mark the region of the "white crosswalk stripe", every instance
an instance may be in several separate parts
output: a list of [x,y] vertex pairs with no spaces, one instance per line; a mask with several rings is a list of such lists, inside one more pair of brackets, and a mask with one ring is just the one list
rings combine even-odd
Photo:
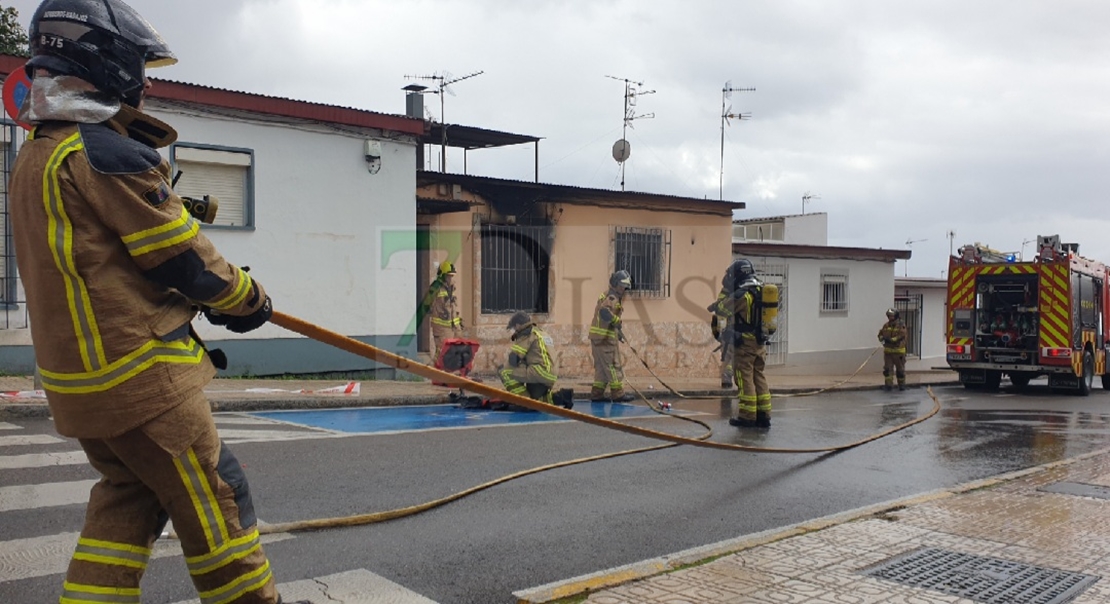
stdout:
[[[308,600],[315,603],[344,604],[436,604],[435,602],[365,569],[360,569],[319,577],[309,580],[279,583],[278,588],[284,601]],[[180,602],[175,604],[200,604],[198,599]]]
[[[0,437],[0,521],[0,527],[5,526],[4,513],[57,508],[61,506],[87,503],[90,490],[96,479],[45,481],[40,483],[12,484],[11,471],[43,469],[17,476],[33,476],[55,468],[71,468],[87,464],[87,458],[75,440],[61,438],[48,434],[18,434],[23,427],[14,423],[0,422],[0,430],[7,433]],[[285,601],[307,600],[315,603],[346,604],[437,604],[433,601],[364,568],[310,579],[281,583],[277,586]],[[52,534],[4,540],[0,540],[0,593],[5,593],[3,584],[14,581],[64,575],[80,533],[68,531]],[[229,444],[240,443],[342,437],[342,434],[320,429],[300,429],[285,423],[242,415],[216,414],[215,419],[221,438]],[[182,556],[179,543],[171,539],[160,539],[155,544],[152,559]],[[261,541],[265,544],[296,538],[291,533],[263,535]],[[72,478],[75,470],[57,470]],[[199,601],[194,599],[182,603],[194,604]],[[67,450],[56,450],[60,444]]]

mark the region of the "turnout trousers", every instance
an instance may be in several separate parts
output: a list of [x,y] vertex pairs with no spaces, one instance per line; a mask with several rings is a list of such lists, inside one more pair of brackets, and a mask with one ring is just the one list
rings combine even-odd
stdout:
[[766,347],[756,343],[754,339],[744,338],[741,344],[735,345],[733,353],[733,361],[738,392],[738,419],[756,422],[758,417],[769,418],[771,407],[771,394],[764,372],[766,357]]
[[905,364],[906,360],[906,356],[904,352],[898,353],[884,352],[884,368],[883,372],[884,378],[884,385],[890,388],[893,384],[894,377],[897,377],[898,386],[904,387],[906,382]]
[[610,397],[617,400],[624,395],[623,386],[624,376],[619,357],[618,342],[614,340],[600,343],[591,342],[591,349],[594,366],[594,378],[591,389],[591,399],[602,398],[607,388],[610,390]]
[[198,392],[191,399],[138,428],[113,438],[79,440],[91,464],[102,476],[92,488],[83,528],[66,576],[61,603],[140,603],[140,580],[149,561],[154,543],[170,519],[179,538],[188,572],[203,604],[276,604],[279,600],[269,562],[261,547],[250,491],[241,465],[219,438],[203,393]]

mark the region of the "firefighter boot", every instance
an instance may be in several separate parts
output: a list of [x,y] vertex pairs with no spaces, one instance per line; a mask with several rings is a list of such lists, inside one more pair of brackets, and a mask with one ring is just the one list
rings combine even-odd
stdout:
[[759,411],[756,418],[755,423],[756,427],[765,428],[769,428],[771,424],[769,413],[763,411]]
[[636,399],[631,393],[625,393],[622,388],[611,390],[611,400],[614,402],[630,402]]
[[590,393],[590,398],[591,402],[608,402],[608,400],[605,396],[605,391],[596,387],[592,387]]
[[732,426],[740,428],[750,428],[757,427],[757,421],[737,417],[735,418],[730,418],[728,423]]

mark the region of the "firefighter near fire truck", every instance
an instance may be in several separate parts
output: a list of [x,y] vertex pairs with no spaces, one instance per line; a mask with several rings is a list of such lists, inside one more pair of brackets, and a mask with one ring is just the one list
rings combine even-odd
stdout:
[[734,261],[725,271],[724,286],[731,293],[718,303],[715,312],[719,323],[727,326],[721,339],[733,344],[733,368],[738,390],[738,417],[729,419],[730,425],[742,428],[770,428],[771,392],[764,373],[766,361],[766,344],[777,327],[778,286],[760,281],[751,262],[745,258]]
[[1031,261],[1017,261],[1013,254],[1005,254],[978,243],[962,246],[949,262],[946,360],[967,389],[997,390],[1005,374],[1016,388],[1025,388],[1033,378],[1046,376],[1052,390],[1089,395],[1097,375],[1105,389],[1110,389],[1110,377],[1106,370],[1107,339],[1110,334],[1110,282],[1107,265],[1078,255],[1078,244],[1061,242],[1059,235],[1037,236],[1037,253]]
[[905,390],[906,375],[905,371],[907,331],[906,325],[902,321],[899,313],[895,308],[891,308],[886,311],[887,322],[879,329],[878,338],[882,344],[884,351],[884,367],[883,371],[884,381],[883,390],[892,391],[895,376],[896,377],[899,391]]

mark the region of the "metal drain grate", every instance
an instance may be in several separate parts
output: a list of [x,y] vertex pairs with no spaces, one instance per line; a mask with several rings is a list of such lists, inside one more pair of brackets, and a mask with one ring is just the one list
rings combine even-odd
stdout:
[[1066,482],[1056,482],[1040,488],[1038,490],[1046,492],[1103,499],[1110,499],[1110,487],[1082,483]]
[[1070,601],[1096,582],[1100,577],[1041,567],[995,558],[965,554],[936,548],[921,548],[865,568],[861,574],[889,580],[906,585],[934,590],[972,600],[992,604],[1062,604]]

